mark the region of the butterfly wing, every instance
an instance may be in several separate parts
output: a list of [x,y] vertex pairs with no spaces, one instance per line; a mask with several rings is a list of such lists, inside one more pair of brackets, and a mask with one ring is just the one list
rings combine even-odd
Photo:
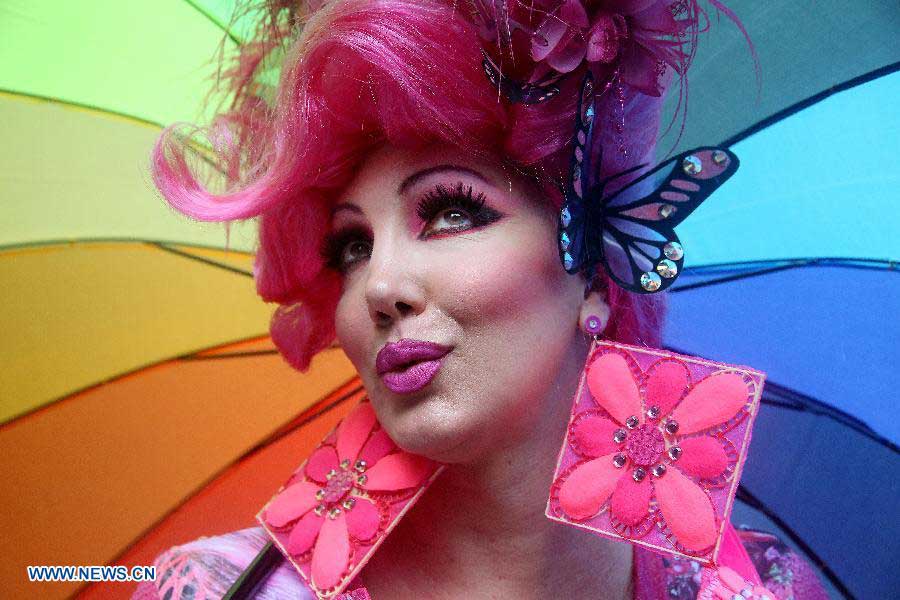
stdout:
[[[684,252],[674,229],[737,170],[740,161],[728,149],[705,147],[695,149],[677,156],[645,174],[603,202],[598,244],[602,247],[602,262],[610,275],[618,285],[637,293],[651,293],[666,290],[675,280],[683,266]],[[641,196],[642,192],[651,188],[651,193]],[[654,182],[660,179],[660,183],[654,186]]]
[[566,271],[572,275],[596,262],[595,251],[587,236],[589,228],[587,204],[591,190],[591,160],[592,136],[595,116],[593,77],[589,71],[584,78],[579,97],[570,173],[564,187],[565,200],[561,210],[558,234],[560,257]]

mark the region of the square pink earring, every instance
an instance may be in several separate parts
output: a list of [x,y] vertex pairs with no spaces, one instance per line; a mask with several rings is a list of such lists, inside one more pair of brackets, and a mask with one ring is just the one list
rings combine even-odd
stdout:
[[602,536],[633,543],[658,552],[693,558],[706,566],[716,564],[743,465],[746,458],[752,425],[757,413],[765,374],[751,369],[669,352],[599,340],[601,320],[593,315],[585,320],[584,329],[595,336],[575,395],[569,425],[559,456],[545,514],[551,519],[591,531]]
[[341,596],[399,520],[421,496],[443,467],[435,462],[399,449],[380,425],[369,402],[365,401],[355,407],[324,440],[257,515],[258,521],[319,600],[343,598],[361,600],[369,597],[364,590],[355,590]]

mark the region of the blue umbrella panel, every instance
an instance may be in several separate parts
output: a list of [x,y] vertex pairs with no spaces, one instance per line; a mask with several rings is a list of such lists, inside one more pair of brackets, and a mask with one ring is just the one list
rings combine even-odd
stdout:
[[742,159],[742,169],[679,229],[688,266],[671,290],[670,313],[665,338],[671,350],[759,368],[768,378],[733,521],[775,530],[812,560],[836,598],[895,598],[900,579],[895,563],[900,553],[900,523],[897,508],[900,485],[898,394],[893,375],[900,364],[900,131],[900,62],[858,78],[790,107],[724,142]]

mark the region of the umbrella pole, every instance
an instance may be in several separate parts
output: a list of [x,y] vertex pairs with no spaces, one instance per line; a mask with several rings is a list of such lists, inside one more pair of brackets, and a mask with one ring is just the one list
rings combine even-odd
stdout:
[[265,579],[284,559],[279,549],[270,541],[263,548],[246,569],[238,578],[224,596],[222,600],[243,600],[253,597],[257,589]]

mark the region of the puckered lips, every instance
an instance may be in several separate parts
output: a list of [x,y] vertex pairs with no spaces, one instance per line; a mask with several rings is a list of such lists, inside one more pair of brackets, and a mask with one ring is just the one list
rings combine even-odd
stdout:
[[441,366],[441,359],[451,351],[451,347],[427,341],[408,339],[403,339],[397,342],[386,344],[378,353],[376,359],[376,369],[386,387],[391,391],[397,394],[408,394],[419,391],[428,386],[437,374]]

